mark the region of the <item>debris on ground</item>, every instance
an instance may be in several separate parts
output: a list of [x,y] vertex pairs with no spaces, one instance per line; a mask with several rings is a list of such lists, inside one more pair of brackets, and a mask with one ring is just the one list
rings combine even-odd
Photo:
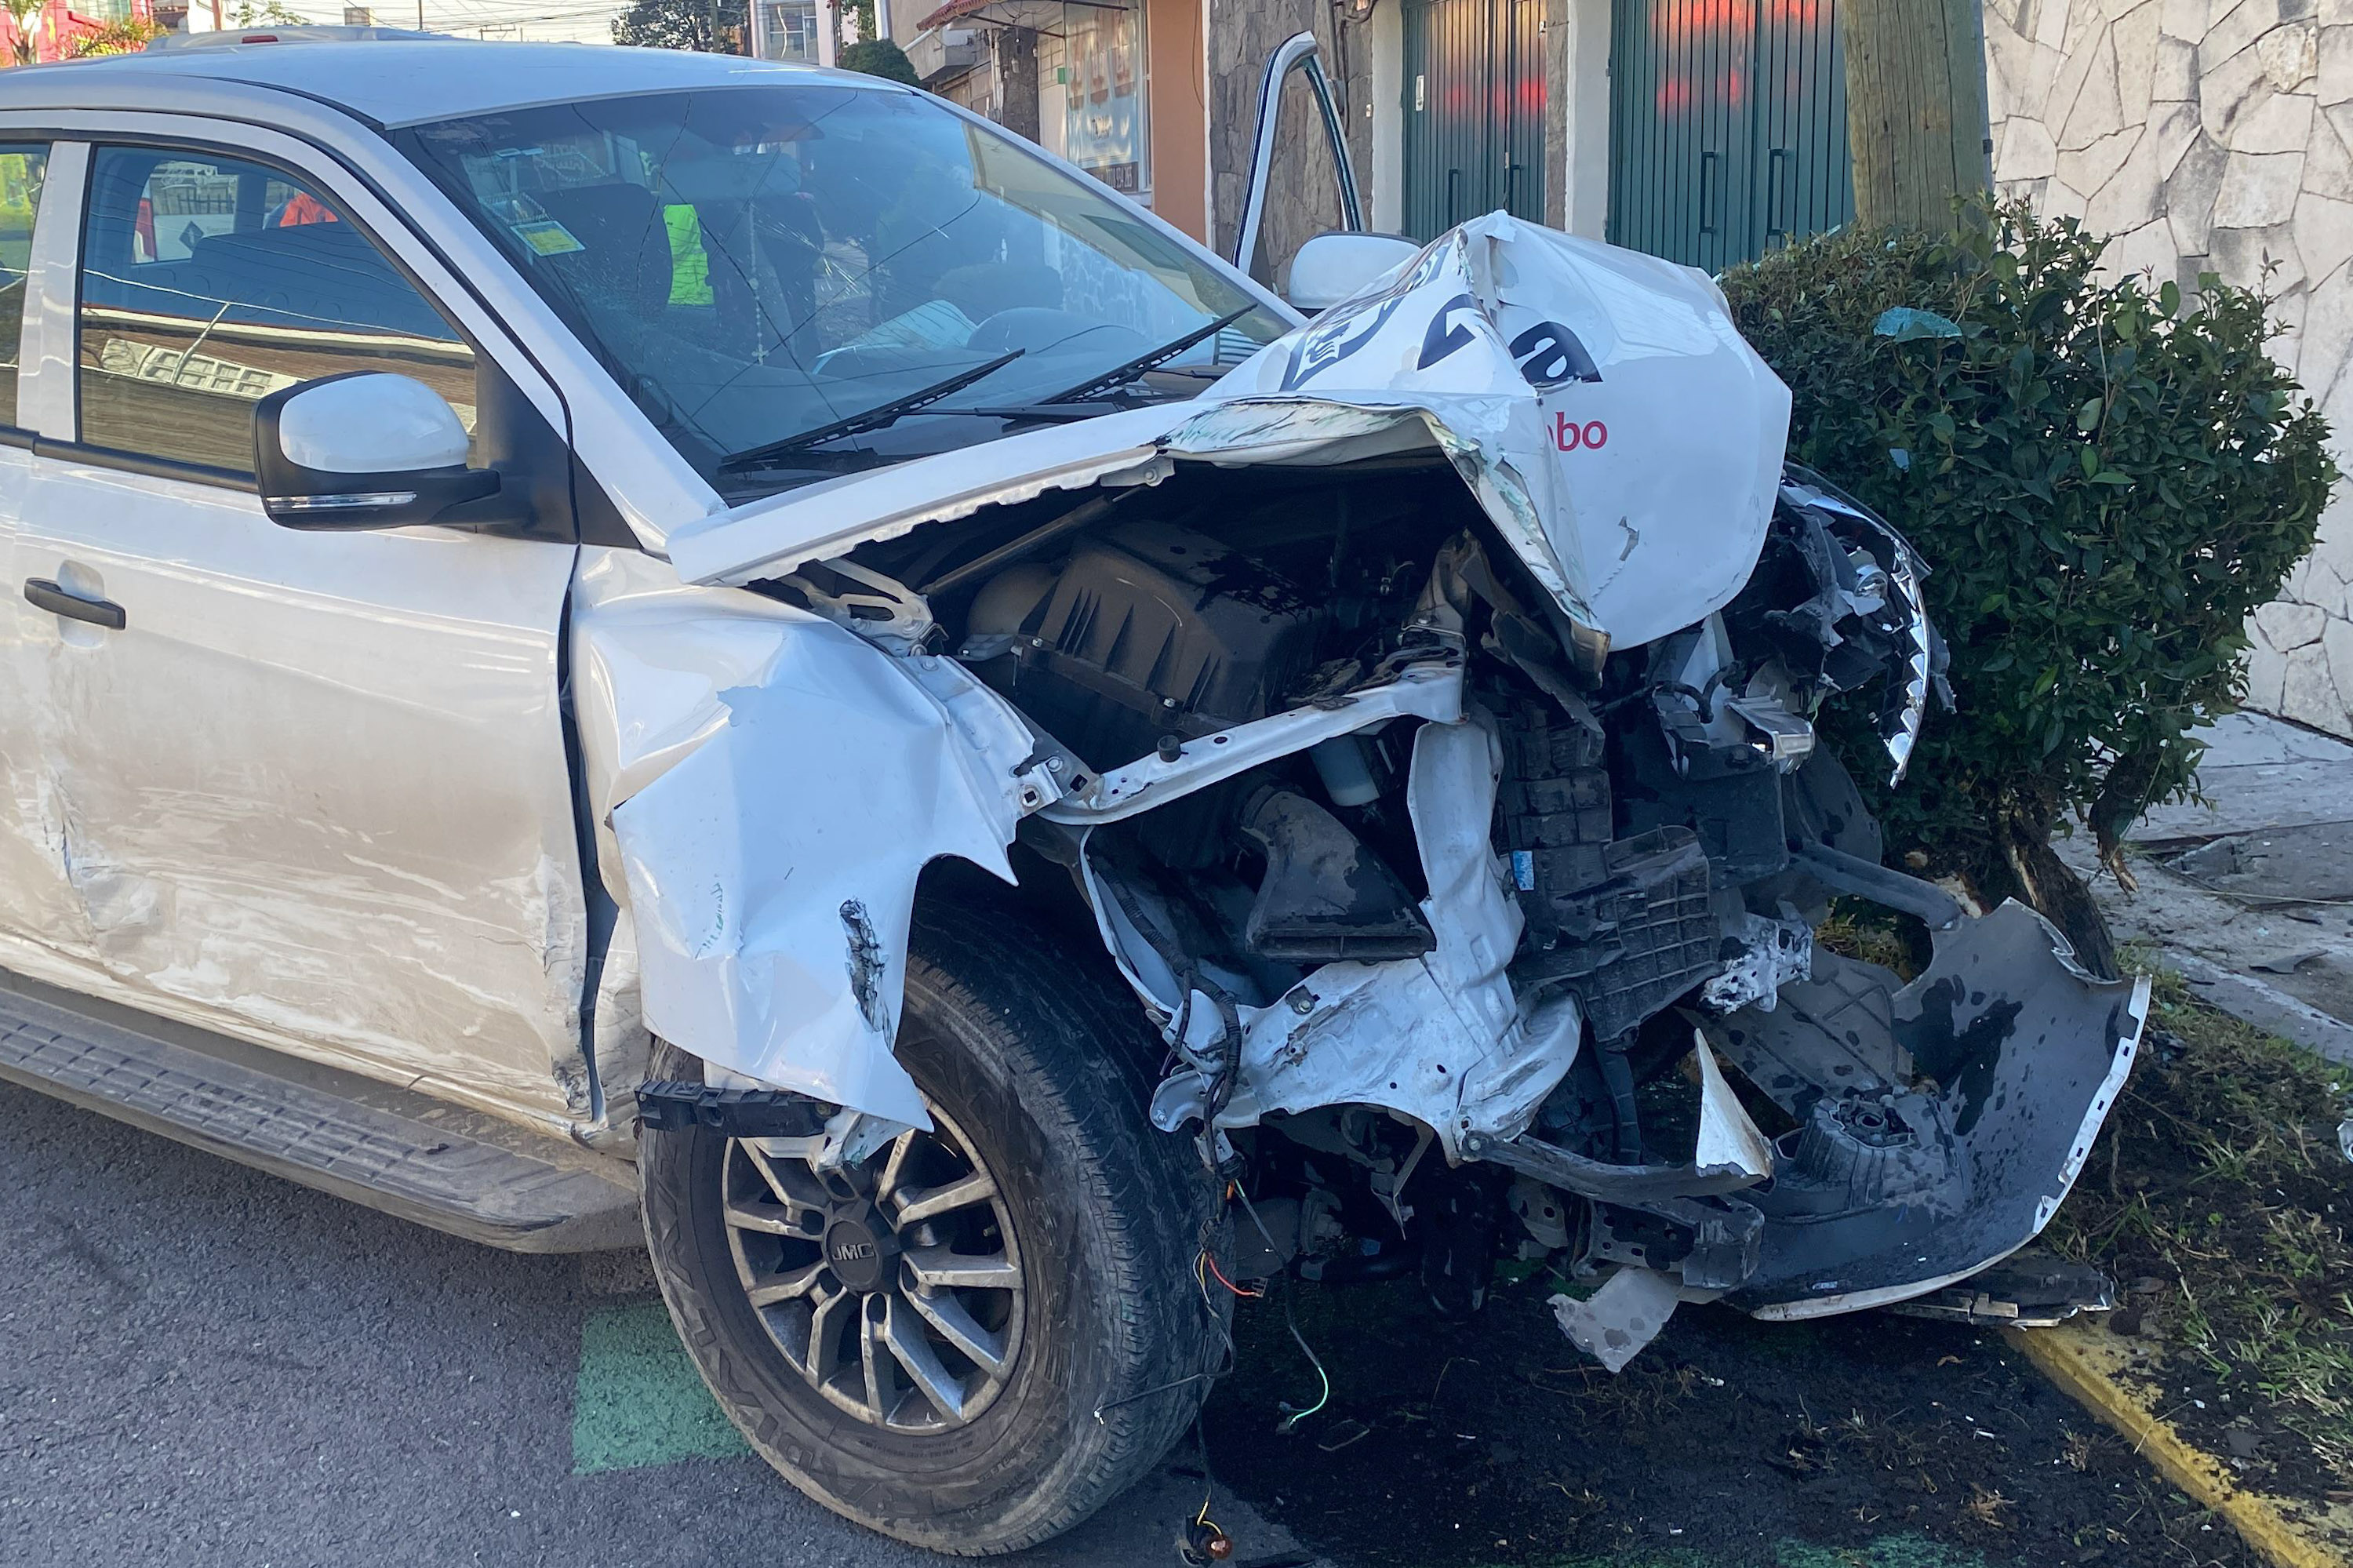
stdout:
[[1797,1562],[2261,1568],[2230,1527],[2173,1491],[2120,1439],[2047,1383],[1992,1330],[1873,1313],[1809,1322],[1761,1323],[1718,1306],[1683,1307],[1643,1354],[1614,1376],[1566,1344],[1548,1302],[1563,1283],[1542,1270],[1516,1279],[1503,1272],[1474,1319],[1451,1324],[1422,1305],[1412,1285],[1297,1287],[1297,1322],[1332,1372],[1333,1399],[1319,1417],[1280,1435],[1277,1405],[1312,1375],[1279,1312],[1245,1305],[1236,1317],[1239,1364],[1212,1396],[1206,1426],[1218,1477],[1316,1552],[1362,1568],[1596,1568],[1658,1564],[1779,1568]]

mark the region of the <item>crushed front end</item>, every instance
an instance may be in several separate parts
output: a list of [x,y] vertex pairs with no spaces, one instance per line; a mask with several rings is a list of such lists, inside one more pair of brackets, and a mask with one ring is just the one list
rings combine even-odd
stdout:
[[[1238,1267],[1335,1277],[1414,1270],[1440,1302],[1468,1309],[1495,1255],[1546,1255],[1609,1286],[1590,1302],[1562,1302],[1565,1326],[1609,1364],[1622,1364],[1678,1300],[1721,1298],[1760,1316],[1793,1318],[1878,1305],[1936,1290],[2007,1256],[2037,1234],[2071,1183],[2130,1063],[2146,1010],[2146,983],[2094,980],[2040,916],[2014,904],[1972,919],[1946,890],[1882,865],[1878,830],[1814,724],[1827,702],[1868,704],[1890,773],[1900,773],[1937,687],[1941,652],[1918,603],[1923,566],[1890,528],[1807,475],[1788,475],[1749,588],[1707,620],[1591,673],[1471,526],[1408,566],[1417,504],[1382,506],[1344,480],[1354,524],[1248,556],[1225,535],[1142,517],[1072,551],[1068,565],[979,593],[962,655],[1071,757],[1076,790],[1024,822],[1022,843],[1073,877],[1107,946],[1170,1043],[1154,1118],[1241,1183]],[[1935,959],[1911,980],[1814,945],[1834,894],[1871,900],[1927,927]],[[1226,515],[1275,531],[1270,508],[1236,498]]]
[[[1783,1319],[1848,1310],[1936,1292],[2024,1246],[2064,1198],[2130,1065],[2147,1007],[2147,983],[2094,978],[2038,915],[2012,905],[1973,917],[1944,889],[1883,864],[1879,828],[1816,726],[1831,705],[1861,705],[1877,739],[1868,765],[1899,781],[1944,683],[1918,557],[1893,527],[1781,456],[1788,395],[1740,340],[1704,279],[1495,217],[1454,230],[1383,285],[1265,348],[1201,400],[999,442],[987,488],[939,458],[936,503],[924,462],[872,482],[896,510],[840,547],[853,485],[729,520],[673,547],[703,575],[782,601],[747,625],[739,691],[643,732],[702,748],[613,811],[637,916],[649,1022],[745,1083],[796,1089],[888,1128],[923,1115],[890,1051],[908,918],[926,862],[953,854],[1011,880],[1071,941],[1103,945],[1168,1045],[1152,1118],[1229,1179],[1237,1276],[1419,1277],[1441,1309],[1471,1311],[1498,1255],[1551,1258],[1599,1290],[1556,1305],[1568,1334],[1614,1369],[1694,1298]],[[1864,899],[1922,927],[1934,956],[1910,979],[1816,946],[1833,895]],[[584,612],[591,667],[625,674],[659,664],[613,599]],[[815,736],[854,736],[875,768],[779,794]],[[600,638],[640,644],[598,662]]]

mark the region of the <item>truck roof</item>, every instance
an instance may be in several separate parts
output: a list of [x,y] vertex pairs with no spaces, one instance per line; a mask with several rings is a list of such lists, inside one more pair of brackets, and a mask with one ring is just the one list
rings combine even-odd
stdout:
[[154,110],[156,90],[167,81],[183,90],[173,107],[199,107],[186,99],[214,99],[225,109],[283,92],[332,105],[381,127],[414,124],[501,109],[628,94],[799,79],[902,90],[869,76],[737,56],[565,43],[539,44],[441,38],[311,41],[296,37],[286,41],[176,48],[0,72],[0,110]]

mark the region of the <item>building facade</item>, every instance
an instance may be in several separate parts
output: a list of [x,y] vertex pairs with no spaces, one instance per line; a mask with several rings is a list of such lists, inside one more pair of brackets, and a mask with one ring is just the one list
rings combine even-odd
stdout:
[[[1245,198],[1263,64],[1284,38],[1312,30],[1336,90],[1372,227],[1421,238],[1496,207],[1594,238],[1609,238],[1713,270],[1852,216],[1852,193],[1833,0],[892,0],[887,23],[928,87],[1018,130],[1135,195],[1195,237],[1229,250]],[[1286,90],[1258,271],[1276,281],[1300,241],[1338,219],[1332,160],[1307,92]]]
[[758,58],[818,63],[820,51],[818,6],[816,0],[753,0],[750,52]]
[[[65,0],[48,0],[34,16],[30,29],[33,60],[43,63],[73,58],[82,39],[131,21],[155,21],[169,26],[186,16],[186,0],[160,14],[153,0],[79,0],[79,5],[68,5]],[[0,12],[0,65],[20,61],[22,32],[14,16]]]
[[[1134,195],[1180,228],[1230,255],[1246,191],[1263,63],[1285,37],[1312,29],[1338,96],[1372,228],[1423,238],[1494,207],[1715,271],[1853,217],[1837,0],[888,0],[886,24],[931,88],[1013,127]],[[1984,0],[1996,184],[2114,238],[2112,265],[2194,285],[2201,271],[2271,288],[2284,333],[2272,346],[2341,430],[2353,421],[2353,0]],[[2254,621],[2249,701],[2261,710],[2353,736],[2353,498],[2325,517],[2320,546]],[[1338,222],[1337,182],[1307,93],[1285,92],[1256,274],[1278,286],[1299,243]]]
[[[1388,231],[1427,233],[1498,206],[1556,223],[1569,220],[1559,158],[1567,29],[1546,26],[1571,0],[893,0],[887,21],[928,88],[1011,126],[1141,200],[1184,230],[1229,254],[1241,220],[1265,62],[1287,37],[1314,31],[1338,98],[1371,225]],[[1280,101],[1279,147],[1255,270],[1277,281],[1300,242],[1339,221],[1338,185],[1325,134],[1303,84],[1295,76]],[[1411,108],[1405,74],[1409,52],[1421,68],[1422,109]]]

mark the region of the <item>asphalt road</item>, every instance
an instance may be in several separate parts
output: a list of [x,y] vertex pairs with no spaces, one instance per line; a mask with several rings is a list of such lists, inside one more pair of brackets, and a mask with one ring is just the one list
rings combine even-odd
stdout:
[[[739,1449],[646,1300],[641,1259],[527,1258],[483,1249],[277,1180],[3,1084],[0,1090],[0,1564],[34,1568],[169,1563],[187,1568],[548,1563],[585,1568],[676,1563],[864,1568],[941,1563],[832,1519]],[[1016,1561],[1037,1564],[1167,1565],[1179,1515],[1198,1502],[1198,1481],[1164,1473],[1061,1542]],[[1219,1505],[1246,1557],[1282,1546],[1242,1506]]]
[[[754,1565],[764,1568],[894,1568],[941,1563],[828,1516],[751,1457],[697,1382],[656,1299],[641,1254],[535,1259],[495,1252],[375,1213],[3,1084],[0,1090],[0,1568],[362,1568],[370,1564]],[[1256,1496],[1289,1492],[1336,1554],[1360,1554],[1356,1498],[1376,1511],[1441,1476],[1430,1464],[1363,1443],[1320,1492],[1262,1433],[1219,1460]],[[1171,1466],[1063,1540],[1015,1560],[1019,1568],[1167,1568],[1178,1521],[1200,1503],[1199,1482],[1182,1449]],[[1691,1496],[1741,1498],[1760,1513],[1740,1535],[1796,1530],[1776,1500],[1791,1482],[1725,1424],[1700,1422],[1687,1440],[1723,1450]],[[1759,1562],[1891,1568],[1985,1568],[1992,1557],[1900,1533],[1829,1551],[1788,1541]],[[1215,1514],[1236,1535],[1238,1568],[1293,1547],[1245,1504],[1221,1494]],[[2055,1470],[2037,1483],[2059,1499],[2126,1508],[2126,1478]],[[1785,1416],[1866,1398],[1826,1367],[1818,1386],[1780,1390]],[[1706,1568],[1717,1556],[1678,1550],[1615,1559],[1611,1568]],[[1378,1421],[1389,1407],[1361,1368],[1335,1403]],[[2048,1412],[2025,1464],[2048,1467],[2063,1436]],[[2012,1551],[2050,1536],[2039,1516],[1999,1532]],[[1525,1351],[1547,1366],[1567,1354],[1541,1331]],[[1277,1383],[1304,1375],[1279,1345]],[[1271,1399],[1259,1396],[1249,1419],[1268,1426]],[[1482,1540],[1441,1560],[1479,1562]],[[1563,1442],[1532,1426],[1514,1444]],[[1789,1376],[1785,1356],[1750,1369]],[[1637,1488],[1615,1500],[1642,1513]]]

